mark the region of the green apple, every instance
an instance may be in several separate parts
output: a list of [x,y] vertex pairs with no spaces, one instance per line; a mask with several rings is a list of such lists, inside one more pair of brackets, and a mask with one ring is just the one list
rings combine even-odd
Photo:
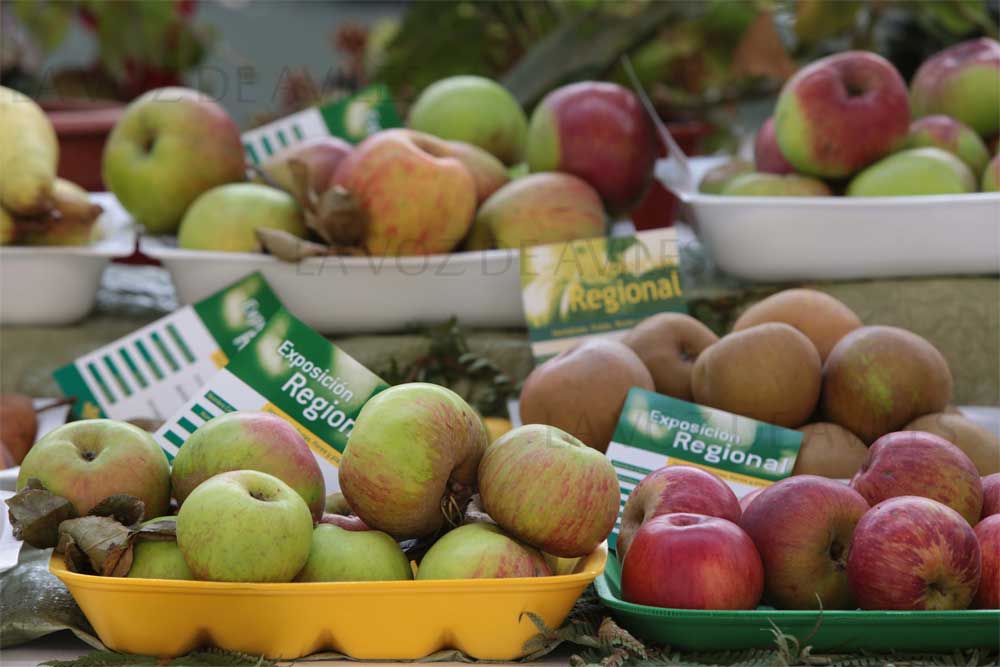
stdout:
[[322,516],[326,500],[325,482],[315,456],[295,427],[279,416],[270,413],[238,411],[224,414],[210,420],[198,428],[183,444],[173,462],[172,477],[174,496],[182,505],[193,490],[206,480],[220,473],[235,470],[257,470],[274,476],[286,483],[302,497],[316,521]]
[[918,69],[911,82],[910,92],[913,115],[919,117],[935,114],[946,114],[966,124],[984,137],[996,134],[1000,128],[1000,42],[984,37],[961,42],[945,49],[927,59]]
[[128,212],[151,233],[169,233],[175,231],[189,205],[204,192],[218,185],[243,180],[245,176],[244,151],[237,126],[222,107],[206,95],[190,89],[172,87],[149,91],[130,104],[106,141],[102,160],[103,180]]
[[976,132],[964,124],[948,116],[934,115],[917,119],[911,125],[905,148],[936,147],[948,151],[963,160],[976,175],[981,174],[990,158],[986,145]]
[[[176,541],[144,540],[140,539],[133,548],[133,561],[127,576],[131,578],[141,578],[187,580],[195,579],[186,563]],[[148,521],[143,524],[162,521],[177,521],[175,516],[165,516]]]
[[185,214],[178,232],[178,246],[187,249],[239,252],[259,252],[262,248],[254,232],[259,228],[282,230],[304,239],[307,232],[300,207],[292,196],[281,190],[256,183],[235,183],[216,187],[199,196]]
[[707,171],[699,183],[699,191],[706,194],[721,194],[722,190],[735,178],[745,174],[754,172],[754,164],[741,159],[733,159]]
[[290,582],[303,567],[309,555],[312,540],[313,522],[308,506],[296,492],[276,477],[255,470],[238,470],[220,474],[199,485],[186,499],[177,516],[177,542],[187,564],[197,579],[220,581],[266,582]]
[[22,489],[32,477],[40,480],[47,490],[70,501],[79,515],[83,515],[105,498],[117,494],[128,494],[143,500],[146,516],[159,516],[167,513],[170,495],[170,471],[166,456],[151,434],[129,423],[106,419],[76,421],[58,427],[39,440],[29,451],[22,462],[17,481],[17,490]]
[[412,579],[412,572],[408,559],[396,541],[384,532],[372,530],[353,531],[331,524],[321,524],[314,528],[309,558],[295,580],[305,582],[328,581],[391,581]]
[[976,179],[969,167],[957,156],[938,148],[927,147],[909,149],[890,155],[859,173],[850,182],[846,192],[846,196],[890,196],[974,193],[976,189]]
[[990,161],[983,173],[981,187],[984,192],[995,192],[1000,191],[1000,153]]
[[549,576],[551,572],[540,552],[509,537],[496,525],[485,523],[473,523],[458,527],[437,540],[424,556],[419,565],[416,579],[424,580],[498,578]]
[[821,181],[811,177],[795,174],[749,173],[735,177],[722,188],[721,195],[728,196],[772,196],[776,197],[799,196],[827,196],[832,195],[827,185]]
[[410,128],[446,139],[462,141],[483,148],[508,165],[516,164],[522,159],[527,131],[527,119],[523,110],[515,98],[499,84],[487,78],[476,76],[454,76],[439,81],[426,88],[416,100],[409,113],[408,124]]
[[0,246],[12,244],[14,242],[16,229],[14,221],[11,215],[4,209],[0,207]]

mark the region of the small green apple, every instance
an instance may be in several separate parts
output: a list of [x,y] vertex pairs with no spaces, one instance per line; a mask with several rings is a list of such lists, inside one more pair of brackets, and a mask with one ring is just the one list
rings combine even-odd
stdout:
[[4,209],[0,207],[0,246],[12,244],[15,239],[15,233],[16,229],[14,221],[11,215]]
[[1000,191],[1000,153],[990,161],[983,173],[981,186],[984,192],[995,192]]
[[964,124],[948,116],[934,115],[915,120],[912,124],[905,144],[905,148],[936,147],[948,151],[963,160],[976,175],[981,174],[990,158],[985,144],[976,132]]
[[305,582],[328,581],[391,581],[413,579],[409,561],[397,542],[384,532],[371,530],[354,531],[330,524],[320,524],[313,531],[312,544],[308,559],[295,580]]
[[509,537],[496,525],[484,523],[474,523],[461,526],[449,532],[439,539],[424,556],[419,565],[416,579],[421,580],[495,578],[550,576],[551,572],[540,552]]
[[938,148],[927,147],[908,149],[891,155],[863,170],[850,181],[846,192],[846,196],[890,196],[974,193],[976,189],[976,179],[969,167],[957,156]]
[[312,539],[313,521],[308,507],[299,494],[277,478],[262,472],[250,470],[237,470],[216,475],[200,485],[187,497],[177,516],[177,542],[187,564],[197,579],[219,581],[265,582],[289,582],[296,576],[308,559]]
[[255,183],[234,183],[216,187],[198,197],[184,215],[178,233],[178,246],[186,249],[240,252],[259,252],[261,247],[254,230],[260,228],[282,230],[304,239],[306,232],[301,209],[293,197],[282,190]]
[[754,165],[746,160],[738,159],[733,159],[707,171],[699,183],[699,191],[706,194],[721,194],[723,189],[735,178],[745,174],[754,172]]
[[[133,562],[127,576],[131,578],[141,578],[187,580],[195,579],[186,563],[176,541],[144,540],[140,539],[133,548]],[[146,521],[143,526],[153,522],[168,521],[176,522],[176,516],[166,516]]]
[[723,188],[720,194],[726,196],[766,196],[779,197],[802,196],[829,196],[831,193],[827,185],[821,181],[811,177],[795,174],[747,173],[736,177],[729,181]]

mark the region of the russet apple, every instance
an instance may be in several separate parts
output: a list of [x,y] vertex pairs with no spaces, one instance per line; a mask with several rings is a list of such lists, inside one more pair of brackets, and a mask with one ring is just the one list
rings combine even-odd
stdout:
[[478,468],[479,490],[483,508],[508,534],[547,553],[566,558],[581,557],[590,553],[610,535],[618,515],[620,493],[616,473],[609,459],[571,435],[555,427],[532,423],[512,430],[487,447]]
[[759,172],[778,174],[787,174],[794,173],[795,169],[782,154],[777,142],[774,126],[774,117],[769,117],[759,129],[756,135],[754,145],[754,162]]
[[269,186],[253,183],[233,183],[216,187],[200,195],[185,213],[178,231],[178,246],[185,249],[239,252],[260,252],[261,246],[255,233],[255,229],[274,229],[284,231],[301,238],[307,235],[300,206],[290,194]]
[[986,609],[1000,609],[1000,515],[993,515],[984,519],[977,524],[974,531],[980,547],[981,561],[981,576],[980,583],[972,603],[974,607]]
[[831,479],[809,475],[801,475],[788,478],[766,488],[746,507],[739,525],[750,535],[760,554],[765,568],[765,599],[779,608],[794,609],[849,609],[854,605],[845,570],[849,547],[857,523],[870,507],[863,497],[851,488]]
[[983,491],[983,506],[981,514],[981,519],[996,514],[1000,514],[1000,473],[995,473],[984,477],[981,480]]
[[420,561],[415,579],[422,580],[504,578],[549,576],[551,572],[542,555],[535,549],[509,537],[496,525],[485,523],[471,523],[453,529],[437,540]]
[[266,159],[260,166],[261,170],[279,187],[291,193],[299,191],[294,169],[303,169],[307,178],[307,183],[312,192],[321,193],[327,189],[339,164],[353,151],[352,145],[339,137],[325,136],[309,139],[284,149]]
[[880,503],[867,512],[856,527],[847,562],[847,576],[859,607],[866,610],[950,610],[966,608],[972,600],[980,583],[981,563],[980,548],[975,533],[969,524],[954,510],[934,500],[913,496],[900,496]]
[[734,523],[724,519],[684,513],[661,515],[644,523],[636,533],[622,567],[621,586],[623,599],[630,603],[669,608],[717,610],[754,609],[760,601],[764,580],[764,570],[761,559],[750,537]]
[[310,582],[323,581],[391,581],[412,579],[412,572],[408,559],[397,542],[384,532],[368,530],[357,531],[345,529],[336,525],[320,523],[314,530],[308,559],[297,576],[296,581]]
[[[138,539],[133,548],[133,561],[127,576],[133,578],[171,579],[176,580],[191,580],[195,578],[185,561],[176,540],[154,540]],[[155,522],[169,521],[176,522],[176,516],[164,516],[147,521],[143,525]]]
[[531,171],[562,171],[578,176],[594,187],[612,212],[626,211],[641,198],[651,181],[657,143],[652,124],[640,102],[632,91],[613,83],[586,81],[560,87],[546,95],[534,110],[529,124],[526,157]]
[[683,313],[660,313],[645,319],[633,328],[622,338],[622,342],[633,350],[650,372],[657,392],[669,396],[690,401],[692,396],[691,377],[693,366],[700,354],[718,341],[718,336],[710,329],[695,318]]
[[271,413],[238,411],[224,414],[210,420],[201,426],[185,441],[174,460],[171,474],[174,496],[181,505],[195,488],[206,480],[222,472],[250,469],[270,474],[285,482],[303,498],[316,521],[322,516],[326,500],[324,479],[314,454],[300,434],[289,422]]
[[421,135],[405,130],[387,130],[372,135],[357,146],[351,155],[340,164],[334,176],[333,184],[344,187],[353,197],[365,219],[363,245],[369,254],[380,256],[424,255],[449,252],[464,238],[472,222],[476,206],[476,182],[461,161],[440,152],[438,141],[422,141]]
[[777,142],[783,155],[799,172],[826,178],[843,178],[890,153],[907,134],[911,118],[906,84],[893,65],[877,54],[863,51],[848,51],[823,58],[804,67],[785,83],[778,98],[774,117]]
[[785,174],[763,173],[754,172],[738,176],[727,183],[719,194],[726,196],[764,196],[777,197],[800,196],[830,196],[831,192],[828,186],[818,179],[794,173]]
[[976,132],[962,122],[945,115],[933,115],[915,119],[911,125],[906,142],[906,148],[935,147],[948,151],[961,159],[972,171],[975,176],[981,174],[989,160],[989,153],[985,144]]
[[928,58],[919,68],[912,79],[910,93],[914,116],[919,117],[936,114],[946,114],[966,124],[985,137],[997,133],[1000,128],[1000,114],[996,113],[1000,105],[1000,41],[983,37],[956,44]]
[[726,483],[706,470],[684,465],[673,465],[660,468],[645,476],[631,492],[622,511],[621,526],[616,545],[616,551],[620,560],[625,558],[634,535],[645,522],[663,514],[686,513],[720,517],[738,524],[742,513],[739,500]]
[[961,514],[971,526],[979,520],[982,511],[983,495],[981,479],[973,462],[957,447],[943,438],[929,433],[916,431],[902,431],[885,435],[870,446],[866,461],[851,481],[851,485],[872,505],[896,496],[922,496],[941,502]]
[[235,470],[214,476],[194,489],[179,510],[177,517],[177,542],[187,564],[197,579],[217,581],[264,582],[290,582],[305,565],[310,552],[313,529],[313,521],[308,507],[300,495],[276,477],[255,470]]
[[936,147],[908,148],[891,155],[862,170],[849,183],[845,194],[850,197],[928,195],[943,194],[962,194],[977,191],[977,178],[966,164],[956,155]]
[[17,481],[17,490],[23,489],[29,479],[36,478],[51,492],[70,501],[78,514],[83,515],[107,497],[118,494],[137,496],[144,504],[145,516],[159,516],[167,513],[170,496],[170,469],[166,456],[151,434],[127,422],[105,419],[74,421],[54,429],[34,444],[22,461]]
[[132,216],[151,233],[160,234],[175,231],[189,205],[203,193],[218,185],[245,180],[244,150],[238,128],[223,108],[206,95],[190,89],[171,87],[149,91],[131,103],[108,137],[102,159],[103,181]]

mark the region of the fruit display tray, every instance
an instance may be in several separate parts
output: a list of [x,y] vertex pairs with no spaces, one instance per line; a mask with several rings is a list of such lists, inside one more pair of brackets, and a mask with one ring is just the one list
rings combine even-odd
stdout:
[[[676,194],[690,209],[694,230],[718,267],[734,277],[758,281],[837,280],[912,276],[994,274],[1000,269],[1000,193],[895,197],[750,197],[711,195],[676,190]],[[695,182],[711,168],[726,160],[718,158],[695,158],[690,160]],[[657,165],[657,176],[666,187],[672,188],[670,161],[662,159]]]
[[741,611],[713,611],[657,608],[622,601],[620,589],[620,568],[617,558],[612,555],[603,574],[594,582],[598,596],[619,623],[638,637],[686,650],[723,650],[775,647],[775,629],[797,638],[802,647],[812,646],[815,651],[842,652],[863,650],[944,651],[966,648],[996,648],[1000,621],[1000,610],[925,611],[903,612],[873,611],[809,611],[764,609]]
[[68,572],[61,557],[53,554],[49,569],[66,585],[103,643],[113,650],[162,657],[183,655],[199,647],[213,645],[228,650],[275,659],[293,659],[329,649],[357,659],[417,659],[446,648],[457,649],[476,659],[509,660],[524,656],[526,642],[539,633],[526,612],[537,614],[549,628],[560,626],[585,588],[602,572],[608,556],[604,545],[583,560],[574,574],[535,578],[384,582],[339,582],[266,584],[114,578]]
[[93,308],[104,269],[112,259],[132,255],[136,237],[130,219],[113,196],[106,193],[93,193],[90,199],[105,208],[96,223],[103,238],[89,246],[0,246],[0,325],[60,325],[72,323],[82,318]]

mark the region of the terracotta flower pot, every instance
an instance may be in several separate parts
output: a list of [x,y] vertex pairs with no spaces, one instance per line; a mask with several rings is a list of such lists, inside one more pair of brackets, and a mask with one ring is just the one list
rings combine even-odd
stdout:
[[108,135],[123,113],[125,106],[117,101],[103,100],[66,99],[62,100],[44,100],[40,102],[53,124],[58,137],[60,153],[58,171],[59,176],[73,182],[90,191],[101,191],[105,190],[101,177],[101,161],[104,145]]

